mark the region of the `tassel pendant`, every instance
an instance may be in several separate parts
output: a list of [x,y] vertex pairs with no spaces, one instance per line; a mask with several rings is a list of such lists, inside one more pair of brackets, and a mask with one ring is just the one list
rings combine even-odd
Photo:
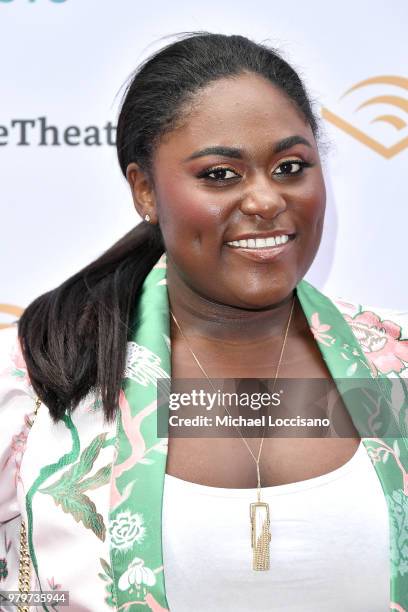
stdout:
[[270,526],[270,522],[269,503],[259,501],[250,504],[251,539],[251,543],[253,555],[253,565],[252,569],[258,571],[270,570],[270,550],[269,548],[271,539]]

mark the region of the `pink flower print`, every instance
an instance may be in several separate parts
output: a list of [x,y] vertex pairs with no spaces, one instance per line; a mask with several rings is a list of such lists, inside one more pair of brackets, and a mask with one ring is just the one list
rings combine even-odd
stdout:
[[313,335],[316,340],[327,346],[329,346],[335,342],[335,338],[325,332],[331,329],[330,325],[320,323],[319,315],[316,311],[311,318],[311,326],[310,328]]
[[24,429],[18,434],[13,436],[12,441],[11,447],[13,452],[16,455],[21,454],[24,452],[26,445],[27,437],[27,433]]
[[345,319],[349,324],[362,347],[365,354],[370,363],[379,371],[386,375],[392,372],[399,373],[408,366],[408,340],[401,340],[401,327],[395,323],[389,320],[382,320],[375,313],[368,311],[364,311],[353,317],[344,314]]
[[25,415],[24,420],[25,422],[23,427],[19,433],[13,436],[10,446],[10,452],[5,464],[6,466],[9,461],[14,460],[15,468],[15,484],[17,485],[19,479],[19,475],[21,464],[22,459],[26,448],[27,439],[29,431],[31,427],[34,412]]

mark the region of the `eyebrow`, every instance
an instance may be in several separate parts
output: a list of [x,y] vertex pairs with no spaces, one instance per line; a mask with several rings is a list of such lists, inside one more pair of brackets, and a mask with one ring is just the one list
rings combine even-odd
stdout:
[[[201,157],[211,155],[216,155],[239,159],[243,159],[243,154],[241,149],[233,147],[215,146],[211,146],[195,152],[185,159],[184,162],[186,162]],[[312,148],[311,143],[305,138],[299,135],[294,135],[285,138],[276,143],[273,148],[273,153],[276,154],[288,149],[297,144],[302,144]]]

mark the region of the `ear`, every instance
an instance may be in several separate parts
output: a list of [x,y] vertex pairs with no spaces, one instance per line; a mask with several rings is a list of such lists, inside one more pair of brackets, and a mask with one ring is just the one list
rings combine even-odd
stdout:
[[146,173],[141,169],[139,165],[133,162],[127,166],[126,173],[126,178],[130,186],[135,208],[139,215],[144,219],[145,215],[149,215],[150,223],[157,224],[158,220],[156,208],[156,204],[154,190],[150,180]]

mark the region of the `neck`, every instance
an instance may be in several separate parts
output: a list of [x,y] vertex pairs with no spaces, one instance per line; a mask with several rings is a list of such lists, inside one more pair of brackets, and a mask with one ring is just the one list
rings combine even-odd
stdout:
[[[245,309],[215,302],[197,293],[183,282],[178,275],[168,268],[167,273],[167,283],[170,308],[186,336],[199,338],[204,341],[235,345],[248,345],[283,337],[290,314],[294,298],[295,302],[289,334],[299,333],[305,326],[304,316],[294,290],[280,302],[261,309]],[[177,332],[172,320],[173,330]]]

